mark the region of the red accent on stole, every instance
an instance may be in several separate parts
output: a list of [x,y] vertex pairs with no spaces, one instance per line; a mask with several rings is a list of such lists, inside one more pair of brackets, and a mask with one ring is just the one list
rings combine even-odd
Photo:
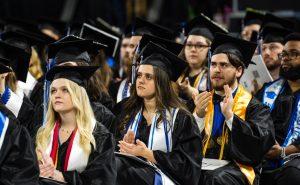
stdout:
[[72,149],[73,143],[77,129],[75,129],[72,133],[70,137],[71,137],[70,141],[68,145],[68,147],[66,153],[64,165],[64,171],[67,171],[68,164],[69,162],[70,154]]
[[[57,121],[56,120],[55,124],[53,136],[52,147],[51,151],[50,156],[52,159],[55,166],[57,165],[57,157],[59,145],[59,127],[60,123]],[[67,171],[68,164],[70,156],[71,151],[72,149],[73,143],[77,129],[75,129],[72,133],[70,137],[71,137],[68,146],[66,153],[64,164],[63,170],[66,171]]]
[[59,142],[58,143],[59,135],[59,123],[57,120],[55,123],[53,136],[52,147],[50,155],[51,159],[52,157],[53,163],[56,167],[57,162],[56,164],[57,160],[57,154]]

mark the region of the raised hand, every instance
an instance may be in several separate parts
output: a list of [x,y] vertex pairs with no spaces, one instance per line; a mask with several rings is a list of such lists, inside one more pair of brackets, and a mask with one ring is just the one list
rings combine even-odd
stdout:
[[194,93],[192,97],[193,97],[193,100],[196,107],[195,106],[195,111],[198,117],[203,118],[205,115],[209,102],[212,101],[212,96],[210,92],[205,91],[199,94]]
[[221,110],[226,120],[228,120],[233,117],[233,113],[232,109],[234,101],[233,103],[233,100],[232,91],[230,87],[228,85],[224,85],[225,97],[221,103],[220,106],[221,106]]
[[135,140],[135,135],[133,131],[132,130],[128,130],[126,134],[124,135],[123,140],[123,141],[127,143],[134,144]]

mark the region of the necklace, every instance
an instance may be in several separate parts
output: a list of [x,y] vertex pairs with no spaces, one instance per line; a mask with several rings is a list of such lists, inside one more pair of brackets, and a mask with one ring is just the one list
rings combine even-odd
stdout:
[[65,128],[60,128],[61,131],[66,133],[69,134],[74,130],[63,129]]

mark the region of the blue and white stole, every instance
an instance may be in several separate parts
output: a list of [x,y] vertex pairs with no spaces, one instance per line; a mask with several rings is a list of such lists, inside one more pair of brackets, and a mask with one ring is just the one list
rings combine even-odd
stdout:
[[5,138],[5,137],[9,122],[9,120],[1,111],[0,114],[0,152]]
[[293,109],[291,117],[287,135],[283,144],[281,145],[284,147],[286,147],[293,143],[295,141],[300,139],[300,95],[299,92],[296,96],[296,101],[294,102]]
[[117,103],[130,96],[130,88],[131,86],[127,78],[125,78],[121,83],[118,90],[117,97]]
[[274,107],[274,103],[279,94],[284,90],[284,88],[285,80],[281,78],[272,83],[264,89],[263,99],[262,102],[263,104],[268,106],[271,110],[272,111]]
[[[157,124],[157,121],[160,116],[159,112],[152,118],[152,122],[147,147],[152,150],[159,150],[168,153],[172,151],[172,133],[174,128],[175,122],[179,108],[171,108],[170,111],[165,110],[163,114],[164,114],[161,124]],[[155,164],[151,163],[151,165],[155,167],[156,169],[154,184],[155,185],[173,185],[174,183],[158,168]],[[137,136],[137,132],[140,121],[141,123],[142,117],[142,108],[131,121],[128,128],[134,132],[135,136]]]

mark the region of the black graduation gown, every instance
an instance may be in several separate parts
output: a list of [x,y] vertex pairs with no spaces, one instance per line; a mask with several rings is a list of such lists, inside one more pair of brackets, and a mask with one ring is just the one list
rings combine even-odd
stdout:
[[9,119],[9,124],[7,130],[2,147],[0,151],[0,184],[8,185],[9,184],[20,184],[33,185],[38,184],[39,170],[37,159],[33,143],[33,141],[25,128],[19,124],[17,120],[14,116],[4,105],[0,104],[0,111],[6,115]]
[[[273,120],[275,131],[275,138],[279,145],[282,145],[287,135],[288,130],[290,122],[292,115],[293,109],[296,108],[296,95],[299,95],[300,90],[293,93],[290,87],[287,82],[284,85],[284,89],[278,96],[274,103],[273,109],[271,113],[271,116]],[[289,167],[298,169],[299,172],[300,168],[300,159],[297,158],[290,161],[284,165],[280,171],[276,171],[267,173],[266,174],[264,170],[261,182],[263,184],[272,184],[276,176],[283,177],[278,181],[284,181],[290,177],[285,176],[293,173],[294,172],[285,170],[290,170]],[[267,84],[266,84],[257,92],[256,97],[262,102],[264,90]],[[291,145],[300,146],[300,139],[294,141]],[[283,184],[278,182],[276,183]],[[299,182],[299,178],[298,180],[297,182]],[[296,176],[293,177],[296,178]]]
[[[262,105],[259,101],[254,98],[252,98],[247,106],[246,111],[245,121],[244,121],[234,114],[232,125],[232,129],[229,133],[228,143],[225,147],[224,152],[224,159],[231,161],[235,161],[241,164],[247,165],[253,167],[257,176],[259,173],[257,167],[260,165],[264,156],[275,143],[274,136],[274,132],[273,123],[270,114],[269,107]],[[247,182],[244,175],[239,172],[239,168],[233,163],[230,164],[222,168],[214,170],[204,174],[204,184],[244,184]],[[218,151],[216,152],[211,152],[208,157],[217,159],[219,156],[219,150],[220,146],[217,144],[209,151]],[[212,138],[215,140],[217,138]]]
[[[290,121],[293,109],[293,105],[295,104],[296,98],[296,94],[300,93],[300,90],[297,91],[293,93],[288,84],[289,83],[285,83],[284,85],[285,87],[281,94],[280,93],[274,103],[273,109],[271,112],[271,117],[272,117],[275,130],[275,137],[277,142],[281,145],[284,141],[287,134],[288,129],[289,125],[289,121]],[[257,92],[256,97],[262,102],[264,90],[266,85],[264,85],[262,89],[261,89]],[[295,145],[300,145],[300,141],[296,141]]]
[[120,85],[122,81],[114,82],[112,81],[109,86],[109,93],[115,102],[117,101],[117,96]]
[[36,106],[41,105],[43,103],[43,99],[44,85],[45,76],[44,75],[38,79],[36,84],[32,90],[30,94],[29,98],[35,107]]
[[[96,149],[93,149],[89,157],[88,163],[86,169],[80,173],[76,171],[69,171],[63,172],[62,168],[64,164],[65,155],[68,146],[67,143],[64,143],[59,147],[58,162],[57,170],[61,170],[65,180],[68,184],[85,185],[115,185],[116,175],[117,177],[116,171],[116,167],[114,151],[114,140],[112,134],[108,132],[108,131],[101,123],[97,122],[97,124],[93,133],[96,141]],[[69,143],[69,140],[65,141]]]
[[[157,165],[161,171],[177,182],[182,185],[197,185],[199,181],[201,173],[202,151],[202,146],[201,137],[193,116],[179,109],[175,122],[175,126],[172,135],[172,152],[168,153],[160,151],[153,151],[154,157],[157,162]],[[137,163],[132,160],[127,160],[121,157],[117,157],[118,176],[117,180],[117,184],[129,184],[133,185],[138,184],[149,184],[153,185],[154,171],[150,167]],[[150,128],[146,126],[147,124],[145,118],[142,118],[138,132],[139,137],[144,143],[148,143],[149,133]],[[120,115],[119,120],[122,120],[122,115]],[[122,133],[117,134],[122,136]]]

